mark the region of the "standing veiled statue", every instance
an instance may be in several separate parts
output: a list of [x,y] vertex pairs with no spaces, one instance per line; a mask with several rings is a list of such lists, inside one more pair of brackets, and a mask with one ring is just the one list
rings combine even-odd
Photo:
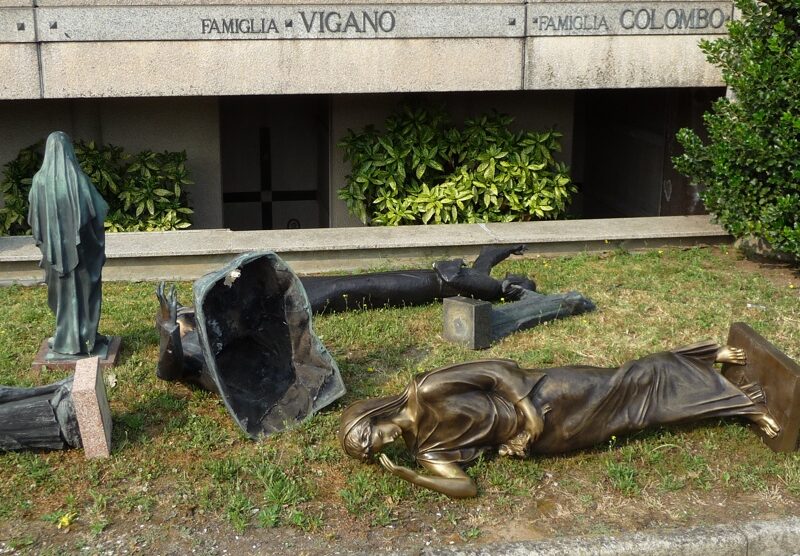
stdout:
[[385,453],[378,457],[387,470],[409,482],[454,497],[476,496],[476,483],[461,468],[485,452],[496,450],[502,455],[551,454],[592,447],[614,436],[650,427],[715,417],[744,416],[756,424],[770,438],[780,433],[780,427],[768,410],[761,386],[754,383],[736,386],[712,366],[717,362],[738,365],[746,364],[746,354],[742,349],[705,342],[672,351],[658,353],[611,368],[579,366],[527,370],[508,360],[486,360],[452,365],[417,375],[401,395],[355,402],[342,413],[339,438],[346,454],[365,460],[401,436],[417,463],[430,474],[423,474],[395,464]]
[[40,248],[48,291],[48,304],[56,317],[56,331],[49,343],[52,356],[65,355],[92,354],[107,344],[107,339],[97,334],[101,308],[101,274],[105,259],[104,236],[104,221],[109,207],[78,164],[69,136],[57,130],[48,136],[42,168],[34,175],[29,196],[30,207],[28,219],[36,245]]

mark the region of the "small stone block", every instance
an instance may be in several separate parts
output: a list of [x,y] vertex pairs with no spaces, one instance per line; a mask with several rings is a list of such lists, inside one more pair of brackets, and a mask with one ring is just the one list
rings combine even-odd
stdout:
[[485,349],[491,345],[492,337],[491,329],[492,311],[492,306],[490,302],[457,296],[443,299],[443,337],[448,341],[466,346],[471,349]]
[[[38,370],[42,367],[46,367],[52,369],[74,369],[78,361],[88,358],[85,354],[73,357],[60,359],[52,359],[48,357],[50,350],[47,338],[40,344],[40,349],[31,365],[34,370]],[[99,364],[102,369],[115,366],[119,359],[121,340],[121,336],[110,336],[107,351],[104,357],[99,358]]]
[[781,432],[774,438],[768,438],[757,427],[753,427],[763,438],[765,443],[772,449],[779,452],[790,452],[800,449],[800,366],[794,361],[744,323],[734,323],[729,330],[728,345],[745,349],[747,357],[747,364],[743,366],[725,364],[722,368],[723,375],[738,386],[755,382],[762,386],[769,411],[781,427]]
[[75,366],[75,374],[72,389],[72,395],[82,442],[86,458],[109,457],[111,450],[111,441],[112,421],[102,373],[100,369],[98,356],[79,360]]

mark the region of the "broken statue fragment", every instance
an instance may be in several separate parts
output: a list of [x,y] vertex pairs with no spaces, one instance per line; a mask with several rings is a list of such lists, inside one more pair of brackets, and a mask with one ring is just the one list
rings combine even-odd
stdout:
[[274,253],[263,252],[240,255],[219,271],[207,274],[194,283],[195,311],[179,306],[174,290],[165,293],[162,283],[157,292],[161,308],[156,322],[160,333],[160,354],[157,373],[163,379],[189,382],[218,393],[237,424],[252,438],[268,435],[309,417],[344,394],[345,388],[334,360],[313,331],[311,309],[303,285],[290,268]]

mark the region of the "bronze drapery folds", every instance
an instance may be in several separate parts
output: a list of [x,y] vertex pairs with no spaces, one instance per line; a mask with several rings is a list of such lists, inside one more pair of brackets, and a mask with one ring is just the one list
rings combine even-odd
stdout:
[[666,425],[713,417],[744,416],[772,437],[781,429],[768,410],[759,384],[736,387],[713,367],[714,363],[743,364],[747,356],[741,349],[704,342],[675,350],[653,354],[612,369],[584,366],[524,370],[510,360],[486,360],[452,365],[418,375],[401,395],[355,402],[342,413],[339,437],[344,451],[352,457],[366,459],[378,453],[383,446],[402,436],[409,451],[427,474],[394,464],[385,454],[379,454],[380,463],[390,472],[414,484],[455,497],[472,497],[478,492],[475,483],[461,468],[485,452],[497,450],[500,455],[552,454],[591,447],[612,437],[657,425]]
[[54,356],[63,355],[91,354],[107,344],[107,339],[97,334],[101,308],[101,272],[105,262],[104,221],[109,207],[78,164],[70,139],[65,133],[58,131],[48,135],[42,167],[33,178],[29,198],[30,203],[28,221],[31,226],[33,237],[42,254],[41,265],[44,269],[48,292],[48,303],[56,318],[56,330],[50,342],[50,349]]

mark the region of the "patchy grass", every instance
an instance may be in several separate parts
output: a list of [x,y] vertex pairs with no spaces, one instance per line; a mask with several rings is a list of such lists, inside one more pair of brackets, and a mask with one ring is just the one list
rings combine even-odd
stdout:
[[[595,534],[796,514],[800,508],[800,455],[772,453],[740,420],[726,420],[644,432],[587,451],[524,461],[484,457],[469,469],[481,489],[478,499],[457,501],[412,486],[374,466],[345,458],[335,440],[342,405],[364,397],[398,393],[414,374],[449,363],[488,357],[510,357],[529,367],[582,363],[613,367],[630,358],[708,338],[724,342],[730,322],[744,320],[794,358],[800,360],[800,277],[787,269],[758,267],[723,249],[712,248],[531,259],[504,263],[497,271],[532,274],[543,292],[579,290],[599,305],[596,313],[554,322],[508,338],[479,353],[441,340],[441,305],[356,312],[315,318],[315,328],[337,361],[348,389],[345,399],[294,429],[257,443],[246,440],[215,395],[156,380],[155,284],[104,284],[103,333],[123,336],[122,364],[112,370],[117,385],[108,391],[114,420],[113,458],[86,462],[81,451],[0,454],[0,540],[0,548],[43,553],[105,547],[123,537],[126,547],[148,548],[154,552],[214,551],[223,541],[231,553],[235,550],[325,552],[330,544],[368,551],[378,541],[387,548],[412,549],[423,545],[538,538],[570,534]],[[0,288],[0,384],[28,386],[59,380],[65,373],[52,370],[32,373],[29,366],[41,340],[53,331],[44,287]],[[397,461],[412,465],[400,446],[389,453]],[[190,284],[178,285],[183,302],[190,302]]]

